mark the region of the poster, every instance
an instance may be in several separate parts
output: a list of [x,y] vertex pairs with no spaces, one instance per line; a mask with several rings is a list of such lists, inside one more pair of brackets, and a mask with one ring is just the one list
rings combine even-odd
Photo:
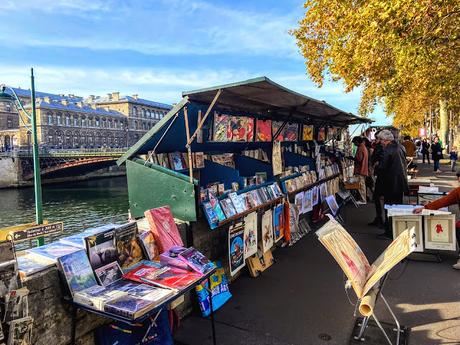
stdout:
[[326,139],[326,135],[325,128],[323,127],[321,128],[319,128],[318,135],[318,136],[317,140],[321,142],[321,141],[325,141]]
[[245,259],[257,253],[257,245],[258,241],[257,234],[257,230],[258,226],[257,221],[257,212],[253,212],[249,214],[244,218],[244,259]]
[[231,116],[229,123],[229,128],[227,132],[227,141],[240,142],[253,141],[254,129],[254,119],[242,116]]
[[222,114],[222,116],[216,113],[214,114],[213,133],[213,141],[220,142],[224,142],[228,140],[227,137],[228,137],[227,132],[229,128],[230,121],[230,117],[227,115]]
[[318,186],[316,186],[312,188],[312,206],[316,206],[319,202],[319,190]]
[[454,251],[456,250],[455,225],[455,215],[451,214],[446,215],[436,215],[424,216],[425,247],[427,249]]
[[[298,139],[298,128],[299,130],[298,124],[294,123],[287,123],[279,134],[276,138],[275,141],[297,141]],[[278,130],[283,124],[285,122],[279,121],[273,121],[272,126],[273,135],[275,135]]]
[[392,222],[393,238],[395,238],[407,229],[414,228],[416,235],[416,247],[415,252],[423,252],[424,250],[422,230],[422,215],[407,215],[405,216],[394,216],[390,218],[392,218]]
[[313,207],[313,190],[311,189],[307,190],[309,191],[304,192],[302,207],[302,213],[306,213],[312,211]]
[[314,134],[313,136],[314,131],[314,127],[309,125],[303,125],[302,136],[302,140],[305,141],[310,141],[314,140]]
[[272,137],[272,121],[270,120],[263,120],[257,119],[256,126],[256,141],[264,142],[268,142],[271,141]]
[[327,187],[325,183],[322,183],[320,186],[320,191],[321,201],[325,201],[328,194],[327,193]]
[[299,214],[303,214],[303,204],[304,192],[300,192],[295,195],[294,203],[299,213]]
[[[272,124],[272,135],[274,136],[280,127],[282,126],[283,122],[279,121],[273,121]],[[279,133],[277,137],[276,137],[274,141],[282,141],[282,133]]]
[[272,159],[273,175],[277,175],[281,174],[283,169],[282,164],[281,147],[281,143],[278,141],[273,141]]
[[274,241],[277,242],[283,238],[284,236],[284,206],[285,205],[281,204],[275,207],[273,214],[273,223],[274,237]]
[[240,270],[245,266],[244,253],[244,223],[241,222],[234,225],[229,228],[229,246],[228,244],[229,252],[229,261],[230,273],[232,277]]
[[273,233],[272,218],[272,212],[271,210],[267,210],[263,215],[261,224],[262,232],[261,230],[262,236],[262,240],[261,238],[263,252],[265,252],[271,249],[274,243]]
[[336,199],[334,195],[329,195],[326,197],[326,201],[329,208],[334,216],[336,216],[337,215],[339,210],[339,206],[337,203]]

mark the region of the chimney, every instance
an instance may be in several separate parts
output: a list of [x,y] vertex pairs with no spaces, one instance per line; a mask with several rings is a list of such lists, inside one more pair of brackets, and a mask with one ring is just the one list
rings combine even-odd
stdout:
[[138,100],[138,94],[133,94],[132,97],[136,100]]
[[116,101],[119,101],[120,97],[120,93],[118,92],[112,92],[112,99]]

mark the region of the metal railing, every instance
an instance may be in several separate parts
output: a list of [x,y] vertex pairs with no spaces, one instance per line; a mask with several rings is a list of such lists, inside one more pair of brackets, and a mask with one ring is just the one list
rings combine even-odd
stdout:
[[[107,156],[118,157],[124,154],[129,148],[89,148],[67,149],[57,149],[39,148],[39,157],[78,157],[101,156]],[[15,150],[0,152],[0,156],[9,157],[32,157],[32,152],[27,149],[15,149]]]

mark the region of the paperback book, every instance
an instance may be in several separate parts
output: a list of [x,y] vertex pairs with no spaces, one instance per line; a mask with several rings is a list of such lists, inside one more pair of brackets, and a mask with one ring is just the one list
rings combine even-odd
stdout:
[[123,274],[123,273],[118,262],[115,261],[99,268],[94,270],[97,279],[101,285],[106,286],[107,286],[118,280],[122,278]]
[[223,211],[221,207],[217,198],[211,193],[209,193],[209,202],[212,208],[218,219],[218,221],[222,221],[225,220],[225,216]]
[[182,251],[178,254],[178,258],[184,262],[193,270],[201,274],[206,274],[210,271],[215,268],[215,265],[205,256],[200,252],[194,248],[190,247]]
[[[216,214],[211,205],[210,202],[206,201],[205,200],[202,204],[203,209],[206,217],[211,228],[214,228],[218,225],[219,221],[217,214]],[[223,204],[222,207],[223,209]],[[224,211],[225,213],[225,208]]]
[[159,251],[156,245],[153,234],[149,231],[145,231],[140,233],[139,233],[138,237],[144,252],[144,255],[147,259],[152,261],[157,259],[159,255]]
[[11,291],[5,295],[5,308],[3,318],[3,322],[9,322],[13,320],[23,318],[29,316],[28,305],[28,298],[29,290],[25,287],[19,289]]
[[94,269],[104,266],[113,262],[117,260],[117,250],[115,246],[115,230],[111,229],[103,232],[85,237],[86,248],[91,266]]
[[75,292],[81,291],[98,284],[97,282],[87,256],[84,250],[79,250],[77,251],[63,256],[58,259],[58,263],[68,285],[71,295],[73,296]]
[[243,213],[246,209],[245,210],[245,205],[243,201],[240,196],[234,192],[228,194],[229,199],[231,200],[234,206],[237,213]]
[[230,218],[237,214],[237,212],[230,198],[225,198],[220,201],[220,203],[225,214],[227,218]]
[[285,205],[281,204],[275,207],[273,214],[273,223],[274,237],[274,241],[277,242],[283,238],[284,236],[284,206]]
[[125,224],[116,229],[115,234],[115,244],[117,252],[117,260],[123,270],[134,264],[144,259],[143,252],[138,240],[137,235],[138,231],[136,222],[131,222],[126,224]]
[[246,259],[257,253],[257,246],[258,240],[257,231],[258,233],[257,213],[253,212],[249,214],[244,218],[244,258]]

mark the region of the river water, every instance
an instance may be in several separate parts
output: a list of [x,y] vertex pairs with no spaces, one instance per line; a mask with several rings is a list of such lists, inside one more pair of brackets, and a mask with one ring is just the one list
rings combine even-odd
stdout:
[[[112,222],[119,222],[127,219],[128,205],[128,197],[126,177],[114,177],[87,181],[73,182],[43,186],[43,217],[51,222],[64,221],[64,232],[61,236],[81,231],[85,228]],[[32,187],[21,189],[0,189],[0,228],[7,226],[35,222],[34,191]]]

